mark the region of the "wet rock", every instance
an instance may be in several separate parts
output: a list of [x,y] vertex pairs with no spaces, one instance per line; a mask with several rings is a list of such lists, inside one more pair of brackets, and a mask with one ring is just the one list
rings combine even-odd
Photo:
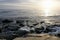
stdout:
[[40,22],[41,24],[46,22],[43,21]]
[[39,24],[40,23],[37,23],[35,24],[32,25],[35,26]]
[[25,25],[20,23],[19,26],[24,27]]
[[29,32],[25,30],[19,30],[17,31],[9,31],[1,33],[0,34],[0,38],[8,40],[12,40],[16,38],[17,37],[26,37],[26,36]]
[[14,21],[7,19],[6,19],[1,21],[3,22],[1,23],[10,23]]
[[35,31],[34,30],[30,30],[30,33],[35,33]]
[[4,27],[3,30],[3,31],[7,32],[5,31],[17,31],[20,27],[16,25],[8,25]]
[[54,29],[45,28],[47,29],[44,31],[44,33],[55,32],[57,31]]
[[16,20],[16,23],[18,24],[22,23],[20,24],[24,23],[24,20]]
[[60,37],[60,34],[55,35],[58,37]]
[[35,33],[35,28],[33,27],[31,28],[30,29],[30,33]]
[[38,33],[38,34],[43,32],[44,28],[43,27],[41,28],[35,28],[35,32]]
[[23,37],[29,33],[28,31],[24,30],[19,30],[16,32],[17,36],[22,37]]

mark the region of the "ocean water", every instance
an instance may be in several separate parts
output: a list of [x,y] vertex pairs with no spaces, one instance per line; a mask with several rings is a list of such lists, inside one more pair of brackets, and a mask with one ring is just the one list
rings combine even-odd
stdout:
[[18,8],[14,9],[10,8],[12,9],[5,8],[7,9],[0,9],[0,17],[25,17],[36,16],[36,15],[38,12],[32,9],[27,9],[25,8],[17,9]]
[[[58,16],[48,16],[48,17],[45,17],[45,16],[40,16],[38,15],[40,13],[39,10],[29,9],[28,8],[21,8],[19,9],[15,7],[15,8],[13,7],[11,9],[7,7],[7,8],[0,8],[0,18],[2,18],[2,17],[5,18],[5,17],[30,17],[30,18],[33,18],[33,20],[35,19],[35,20],[41,21],[42,20],[46,21],[46,22],[56,22],[56,23],[60,23],[59,19],[60,20],[60,16],[59,15]],[[14,9],[13,8],[14,8]],[[15,9],[16,8],[16,9]]]
[[47,23],[55,24],[59,24],[60,26],[60,16],[50,16],[44,17],[46,16],[39,16],[35,14],[39,14],[39,11],[38,10],[28,9],[27,8],[25,9],[26,8],[22,9],[24,8],[19,9],[15,8],[17,9],[13,8],[15,9],[11,8],[12,9],[8,8],[5,8],[7,9],[3,8],[1,9],[0,7],[0,18],[7,18],[12,17],[10,18],[19,17],[27,17],[31,18],[32,21],[38,21],[36,22],[45,21]]

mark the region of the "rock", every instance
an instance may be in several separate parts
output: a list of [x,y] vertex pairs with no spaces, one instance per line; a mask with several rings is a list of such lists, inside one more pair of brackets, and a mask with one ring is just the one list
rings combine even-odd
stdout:
[[55,35],[58,37],[60,37],[60,34]]
[[28,31],[24,30],[20,30],[16,31],[16,33],[19,37],[23,37],[29,33]]
[[32,25],[35,26],[39,24],[40,23],[37,23],[35,24]]
[[43,32],[44,28],[43,27],[41,28],[35,28],[35,32],[38,33],[38,34]]
[[10,23],[14,21],[7,19],[6,19],[1,22],[3,23]]
[[9,25],[5,26],[2,30],[5,31],[17,31],[20,27],[16,25]]
[[35,31],[34,30],[30,30],[30,33],[34,33]]
[[46,22],[43,21],[40,22],[41,24]]
[[20,23],[19,26],[24,27],[25,25]]
[[16,23],[18,24],[22,23],[20,24],[24,23],[24,20],[16,20]]
[[33,27],[31,28],[30,29],[30,33],[35,33],[35,28]]

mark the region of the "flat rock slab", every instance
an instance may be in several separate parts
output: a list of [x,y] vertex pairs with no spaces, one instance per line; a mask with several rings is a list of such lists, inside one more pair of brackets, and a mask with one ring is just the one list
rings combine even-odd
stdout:
[[[23,38],[21,37],[13,39],[15,40],[60,40],[60,38],[54,36],[50,36],[46,34],[42,34],[44,36],[38,37],[36,37],[32,36],[34,37],[29,37]],[[33,35],[35,35],[34,33]],[[31,33],[31,35],[32,35],[32,34]],[[41,35],[41,34],[40,34],[40,35]]]

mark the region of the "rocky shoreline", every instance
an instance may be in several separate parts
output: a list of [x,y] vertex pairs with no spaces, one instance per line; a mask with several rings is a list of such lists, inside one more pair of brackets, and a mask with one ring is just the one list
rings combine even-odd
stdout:
[[[1,19],[0,22],[0,38],[2,39],[6,38],[4,39],[9,40],[7,39],[12,40],[16,38],[17,37],[25,37],[29,34],[33,34],[31,33],[38,34],[43,34],[44,33],[45,34],[46,33],[50,35],[54,35],[55,36],[60,37],[60,25],[58,25],[54,24],[54,25],[49,23],[49,24],[44,21],[37,22],[36,20],[30,20],[30,19],[26,17],[26,19],[24,18],[10,19]],[[47,26],[47,24],[48,24],[48,25]]]

